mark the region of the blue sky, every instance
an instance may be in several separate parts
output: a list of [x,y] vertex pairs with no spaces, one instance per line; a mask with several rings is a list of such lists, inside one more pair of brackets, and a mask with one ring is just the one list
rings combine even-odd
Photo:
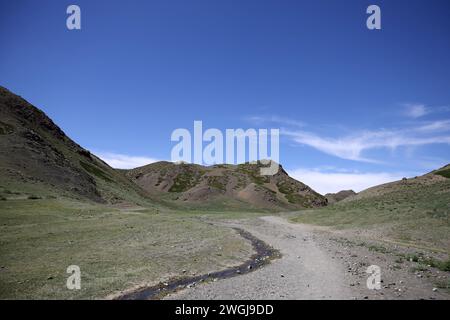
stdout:
[[[204,128],[281,128],[280,161],[290,174],[323,193],[348,188],[359,189],[406,176],[422,174],[450,162],[450,2],[446,0],[418,1],[332,1],[100,1],[96,0],[56,1],[0,1],[0,83],[42,109],[74,140],[97,154],[114,166],[127,167],[145,164],[150,161],[168,159],[174,143],[169,140],[175,128],[193,129],[193,120],[202,120]],[[66,27],[66,9],[72,3],[81,7],[82,30],[69,31]],[[371,3],[381,7],[382,30],[366,29],[366,9]]]

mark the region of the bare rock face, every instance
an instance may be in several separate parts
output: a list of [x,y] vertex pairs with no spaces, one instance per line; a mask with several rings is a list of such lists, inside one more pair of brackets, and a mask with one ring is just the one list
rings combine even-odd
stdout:
[[256,208],[277,209],[295,209],[319,207],[327,204],[327,200],[304,184],[290,177],[281,166],[277,174],[270,176],[260,175],[261,163],[248,163],[237,165],[216,165],[207,167],[194,164],[176,164],[169,162],[159,162],[126,171],[125,175],[150,194],[158,195],[173,193],[176,200],[191,203],[200,202],[204,203],[211,202],[219,202]]
[[329,204],[332,204],[343,200],[352,196],[356,195],[357,193],[352,190],[343,190],[336,193],[329,193],[325,195],[326,199],[327,199]]

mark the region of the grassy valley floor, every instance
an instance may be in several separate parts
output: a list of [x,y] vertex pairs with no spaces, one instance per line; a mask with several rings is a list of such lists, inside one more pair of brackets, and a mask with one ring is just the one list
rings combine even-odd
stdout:
[[[251,244],[244,240],[231,229],[208,224],[198,219],[205,212],[186,212],[139,208],[118,208],[95,204],[56,199],[10,199],[0,202],[0,299],[81,299],[104,298],[113,294],[119,294],[124,290],[165,281],[171,277],[211,272],[235,265],[251,256],[252,252]],[[66,272],[68,265],[78,265],[81,269],[81,290],[67,290],[66,281],[69,276]],[[223,213],[217,216],[235,217],[235,214]]]

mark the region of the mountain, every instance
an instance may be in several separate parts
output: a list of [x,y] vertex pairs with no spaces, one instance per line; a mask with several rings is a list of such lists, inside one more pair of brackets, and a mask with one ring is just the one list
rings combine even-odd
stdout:
[[236,165],[224,165],[204,166],[184,163],[176,164],[169,162],[158,162],[141,167],[124,171],[125,175],[150,194],[157,195],[190,206],[214,205],[218,206],[278,209],[289,209],[310,208],[324,206],[328,203],[325,198],[304,184],[290,177],[280,165],[278,173],[272,176],[260,176],[261,163],[248,163]]
[[336,193],[327,193],[325,196],[328,201],[328,204],[332,204],[343,200],[349,197],[356,195],[356,194],[357,193],[352,190],[343,190]]
[[65,196],[105,203],[129,202],[140,203],[146,202],[146,193],[128,179],[94,155],[73,141],[43,112],[15,94],[0,86],[0,193],[11,196]]
[[207,167],[191,164],[176,164],[168,162],[160,162],[130,170],[116,170],[69,138],[45,113],[5,88],[0,87],[0,194],[1,198],[16,197],[70,197],[104,203],[123,203],[150,204],[161,201],[168,205],[177,205],[196,207],[208,205],[218,208],[252,208],[277,210],[319,207],[327,204],[326,199],[302,183],[288,176],[281,166],[279,172],[273,176],[259,176],[260,164],[222,165]]

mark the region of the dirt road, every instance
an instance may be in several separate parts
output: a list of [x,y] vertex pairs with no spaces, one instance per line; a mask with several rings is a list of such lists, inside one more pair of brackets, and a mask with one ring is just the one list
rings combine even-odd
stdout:
[[[282,258],[275,260],[270,264],[252,272],[234,277],[197,285],[168,295],[165,299],[406,299],[444,299],[448,296],[433,289],[432,285],[414,277],[405,270],[391,270],[389,258],[379,254],[370,252],[366,248],[353,247],[331,240],[329,234],[317,231],[314,227],[298,224],[293,224],[282,218],[273,216],[268,216],[243,222],[232,222],[227,226],[236,226],[245,230],[279,250],[282,254]],[[383,271],[383,281],[381,290],[368,290],[366,283],[369,276],[366,272],[367,266],[372,264],[380,265]]]

